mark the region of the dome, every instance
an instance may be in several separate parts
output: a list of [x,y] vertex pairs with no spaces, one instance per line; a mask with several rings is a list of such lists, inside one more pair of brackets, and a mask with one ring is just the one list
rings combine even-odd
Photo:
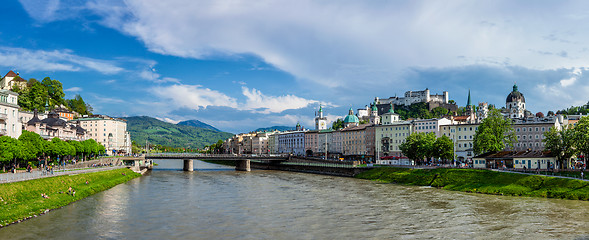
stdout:
[[513,91],[508,95],[506,99],[506,103],[512,102],[516,102],[520,101],[524,103],[525,103],[525,99],[522,93],[518,91],[518,89],[517,85],[514,85],[513,87]]
[[378,107],[377,109],[376,104],[372,105],[372,108],[371,109],[373,112],[378,111]]
[[358,117],[353,114],[353,110],[350,108],[349,114],[344,118],[344,123],[359,123],[359,121]]

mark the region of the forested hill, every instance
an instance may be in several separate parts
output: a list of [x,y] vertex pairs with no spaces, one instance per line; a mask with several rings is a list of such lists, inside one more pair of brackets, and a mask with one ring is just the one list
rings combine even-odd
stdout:
[[211,145],[219,140],[225,140],[234,135],[230,133],[218,131],[190,126],[184,125],[179,125],[166,122],[150,117],[144,116],[124,117],[127,121],[127,128],[131,135],[131,139],[141,145],[145,144],[146,139],[148,139],[150,144],[154,144],[173,147],[195,148],[202,148],[207,145]]
[[182,121],[177,123],[177,125],[183,125],[196,127],[198,128],[209,129],[211,130],[220,132],[220,130],[208,124],[202,122],[198,120],[188,120],[186,121]]

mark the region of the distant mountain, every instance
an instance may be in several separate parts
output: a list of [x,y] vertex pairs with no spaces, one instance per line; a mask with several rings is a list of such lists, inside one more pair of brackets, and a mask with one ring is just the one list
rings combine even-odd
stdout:
[[186,121],[182,121],[177,123],[177,125],[182,125],[191,126],[199,128],[208,129],[216,131],[221,132],[220,130],[208,124],[202,122],[198,120],[188,120]]
[[268,131],[278,130],[281,131],[292,130],[296,129],[294,127],[286,126],[274,126],[270,127],[264,128],[259,128],[255,130],[255,132]]
[[210,145],[217,142],[219,140],[226,140],[234,135],[231,133],[224,132],[184,125],[178,125],[166,122],[164,122],[154,118],[145,116],[124,117],[127,121],[127,129],[131,135],[131,139],[139,144],[144,145],[147,139],[151,144],[155,144],[173,147],[202,148],[206,145]]

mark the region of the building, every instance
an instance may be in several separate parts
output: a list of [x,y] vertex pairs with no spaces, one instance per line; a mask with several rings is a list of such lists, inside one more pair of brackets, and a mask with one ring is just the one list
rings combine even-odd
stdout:
[[525,108],[525,100],[524,96],[520,91],[519,93],[518,88],[516,84],[515,85],[514,83],[512,92],[509,93],[506,99],[506,110],[509,117],[509,118],[516,119],[523,119],[525,116],[526,109]]
[[42,119],[39,118],[37,111],[34,111],[33,116],[30,120],[26,122],[25,126],[25,130],[39,134],[43,139],[49,140],[57,137],[58,138],[65,141],[83,141],[88,139],[87,131],[82,127],[81,127],[79,122],[68,122],[60,117],[57,113],[53,112],[48,113],[46,118]]
[[318,149],[318,134],[319,130],[313,130],[311,131],[306,131],[304,135],[305,151],[305,155],[308,156],[313,156],[317,155]]
[[489,107],[487,102],[481,102],[483,103],[479,103],[478,106],[476,113],[477,121],[483,121],[481,120],[487,118],[487,117],[489,113]]
[[341,130],[342,144],[342,153],[344,156],[348,156],[352,158],[369,158],[367,149],[366,144],[366,129],[370,124],[362,124],[360,125],[347,127]]
[[412,132],[414,127],[411,121],[395,121],[388,124],[379,125],[375,126],[375,152],[377,159],[380,158],[390,156],[396,157],[398,158],[403,157],[402,151],[400,149],[400,145],[405,142],[405,140]]
[[260,132],[255,135],[251,140],[252,144],[252,154],[267,154],[269,153],[268,142],[268,137],[269,133],[264,132]]
[[566,125],[565,119],[560,115],[556,117],[536,118],[531,118],[516,120],[512,126],[515,132],[517,140],[513,149],[506,146],[506,150],[517,151],[543,151],[545,148],[545,144],[542,140],[545,138],[544,133],[548,131],[553,127],[557,129],[557,130],[561,130],[563,125]]
[[391,103],[395,105],[401,105],[408,106],[412,104],[421,102],[426,103],[434,102],[448,104],[449,98],[447,90],[442,92],[444,93],[440,95],[438,94],[431,95],[430,90],[426,88],[425,90],[421,91],[406,91],[404,97],[391,97],[387,99],[382,99],[376,98],[375,101],[376,104],[389,104]]
[[18,94],[9,90],[2,89],[0,92],[0,136],[9,136],[13,138],[17,138],[21,135],[22,131],[22,122],[19,121],[19,111],[20,107],[18,105]]
[[549,169],[557,167],[555,157],[551,157],[549,151],[502,151],[500,152],[491,152],[480,155],[473,158],[473,167],[478,168],[501,168],[532,169]]
[[305,152],[305,148],[304,137],[305,133],[302,131],[293,131],[291,132],[285,132],[277,134],[276,140],[278,143],[278,153],[286,153],[293,154],[299,156],[304,156]]
[[413,123],[413,132],[419,133],[423,132],[424,133],[433,133],[437,136],[435,137],[440,137],[440,126],[443,125],[447,125],[451,124],[451,120],[449,119],[444,118],[440,118],[438,119],[423,119],[413,120],[412,125]]
[[5,76],[0,79],[0,89],[5,90],[12,90],[13,86],[17,86],[20,88],[26,88],[27,86],[27,81],[21,78],[20,77],[18,73],[14,73],[11,69]]
[[473,148],[474,140],[474,135],[478,129],[479,123],[461,123],[453,122],[452,124],[446,125],[442,125],[440,128],[440,135],[449,137],[452,141],[454,145],[455,156],[456,160],[462,162],[466,162],[470,160],[474,157],[474,152]]
[[327,129],[327,119],[323,114],[322,106],[320,106],[318,113],[315,119],[315,129],[318,130],[323,130]]
[[73,112],[69,110],[64,106],[63,105],[59,107],[58,107],[52,110],[55,112],[61,117],[62,117],[68,120],[69,121],[73,120],[73,119],[75,116],[74,112]]
[[356,126],[360,125],[359,124],[359,119],[358,117],[354,115],[352,108],[350,108],[349,113],[344,119],[343,121],[344,127],[345,128]]
[[104,146],[108,155],[131,153],[131,144],[130,135],[127,129],[127,122],[123,119],[114,118],[104,115],[93,115],[93,116],[77,119],[80,123],[82,128],[87,130],[88,137],[93,139]]
[[[318,131],[317,136],[317,151],[316,151],[318,156],[325,156],[327,152],[327,154],[328,159],[333,157],[334,149],[335,148],[333,144],[332,138],[333,134],[333,130],[329,129],[324,129],[326,130],[322,130]],[[331,156],[328,154],[332,154]]]

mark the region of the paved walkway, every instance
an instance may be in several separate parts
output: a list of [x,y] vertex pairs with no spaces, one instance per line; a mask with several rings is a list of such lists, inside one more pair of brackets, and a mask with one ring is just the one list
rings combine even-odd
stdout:
[[0,184],[5,183],[24,181],[28,180],[65,175],[79,174],[83,173],[96,172],[117,169],[121,168],[125,168],[127,166],[114,166],[112,167],[103,167],[81,168],[77,168],[61,170],[54,170],[53,173],[38,170],[30,172],[6,173],[0,174]]

